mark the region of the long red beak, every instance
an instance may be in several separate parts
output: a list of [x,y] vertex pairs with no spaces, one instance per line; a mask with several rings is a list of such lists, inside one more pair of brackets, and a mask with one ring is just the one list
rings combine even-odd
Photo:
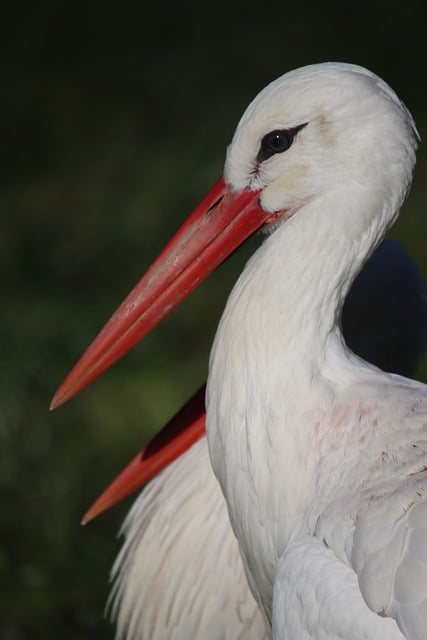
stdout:
[[249,237],[278,216],[261,209],[258,202],[259,192],[246,189],[237,193],[231,192],[222,177],[206,195],[110,319],[57,390],[51,402],[51,410],[64,403],[100,375],[127,352],[177,306],[220,264]]

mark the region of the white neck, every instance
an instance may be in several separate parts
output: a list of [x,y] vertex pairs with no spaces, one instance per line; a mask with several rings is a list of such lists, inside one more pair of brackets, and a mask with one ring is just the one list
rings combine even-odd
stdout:
[[[392,219],[391,210],[381,207],[379,216],[365,210],[363,194],[344,194],[326,197],[308,204],[278,228],[264,243],[248,263],[231,294],[218,329],[211,356],[207,404],[208,410],[207,431],[212,464],[228,503],[232,524],[242,547],[244,558],[256,558],[257,589],[265,603],[271,590],[275,561],[299,515],[297,509],[304,508],[313,498],[315,458],[310,461],[310,440],[312,436],[299,416],[329,402],[336,386],[348,384],[365,365],[347,350],[340,332],[340,313],[349,287],[368,256],[384,234],[387,219]],[[271,527],[277,515],[277,502],[287,518]],[[254,555],[249,551],[255,539],[259,553]],[[254,522],[263,523],[256,532]],[[366,215],[371,221],[366,232]],[[359,206],[344,206],[357,201]],[[263,591],[262,574],[266,578]]]
[[[270,395],[272,382],[278,379],[281,391],[293,396],[297,390],[294,383],[296,375],[299,393],[305,393],[302,383],[310,384],[327,363],[331,344],[341,348],[342,358],[349,358],[341,337],[340,322],[341,310],[350,286],[366,260],[382,238],[388,225],[394,216],[390,209],[397,203],[392,203],[386,208],[382,203],[380,215],[364,211],[365,204],[363,194],[342,192],[331,194],[318,199],[305,206],[269,236],[248,263],[232,291],[219,326],[212,352],[210,366],[210,393],[216,392],[234,380],[239,389],[245,388],[241,376],[248,382],[253,381]],[[366,217],[370,217],[370,225],[366,225]]]

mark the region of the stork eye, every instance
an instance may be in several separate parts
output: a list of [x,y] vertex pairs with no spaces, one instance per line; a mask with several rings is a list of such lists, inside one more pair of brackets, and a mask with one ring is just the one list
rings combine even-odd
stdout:
[[260,163],[278,153],[282,153],[290,148],[296,135],[307,123],[306,123],[290,129],[274,130],[266,134],[262,139],[260,149],[257,156],[257,162]]

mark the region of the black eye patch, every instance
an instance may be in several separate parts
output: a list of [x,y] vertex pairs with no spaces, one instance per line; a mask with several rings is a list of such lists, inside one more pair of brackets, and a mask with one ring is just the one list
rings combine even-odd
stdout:
[[260,149],[256,159],[259,164],[277,153],[282,153],[290,148],[297,133],[309,123],[305,123],[289,129],[274,130],[266,134],[262,139]]

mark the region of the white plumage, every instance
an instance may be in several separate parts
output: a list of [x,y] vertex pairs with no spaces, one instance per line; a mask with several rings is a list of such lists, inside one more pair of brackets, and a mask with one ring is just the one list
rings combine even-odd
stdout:
[[172,640],[195,638],[210,640],[268,640],[270,632],[248,587],[236,540],[230,526],[225,503],[209,463],[206,438],[202,438],[150,483],[136,501],[123,526],[126,541],[113,569],[116,578],[113,613],[117,621],[117,636],[135,640]]
[[[231,293],[212,348],[207,393],[207,429],[210,460],[222,490],[251,590],[263,613],[266,627],[252,599],[243,598],[244,620],[236,618],[235,600],[225,601],[222,589],[232,589],[233,571],[222,573],[224,585],[212,594],[206,609],[219,607],[218,629],[205,618],[198,597],[198,583],[184,585],[196,605],[199,636],[213,639],[273,636],[275,640],[361,639],[370,640],[422,640],[427,628],[427,403],[424,385],[393,374],[386,374],[349,351],[339,326],[344,300],[356,275],[396,218],[411,183],[418,137],[411,116],[388,85],[369,71],[353,65],[329,63],[292,71],[266,87],[250,105],[240,121],[227,154],[224,180],[217,183],[130,294],[58,390],[52,405],[59,405],[111,365],[165,315],[216,266],[250,234],[264,227],[271,233],[247,265]],[[137,538],[160,535],[174,511],[193,513],[200,495],[190,489],[168,508],[156,504],[163,489],[198,459],[192,473],[212,482],[201,442],[172,467],[165,470],[131,514],[129,537],[117,570],[127,580],[119,579],[120,627],[134,637],[143,620],[137,608],[132,551],[140,547]],[[164,538],[170,546],[157,574],[155,590],[168,610],[162,619],[147,615],[146,637],[164,632],[173,639],[196,634],[194,626],[175,633],[168,626],[171,617],[179,617],[180,598],[175,596],[177,585],[167,582],[161,569],[185,543],[167,534]],[[224,524],[223,504],[214,491],[208,493],[208,509],[220,525],[218,540],[230,545],[230,557],[236,558],[236,546]],[[209,571],[213,557],[204,557],[200,539],[193,540],[195,564]],[[142,531],[133,526],[142,503],[149,509]],[[242,579],[241,564],[233,562]],[[249,628],[256,623],[257,636]]]
[[[270,631],[249,589],[241,561],[237,542],[230,526],[225,502],[209,463],[205,436],[151,481],[138,497],[123,526],[124,546],[114,565],[114,616],[117,621],[117,636],[129,640],[165,640],[178,637],[217,640],[259,640],[270,637]],[[391,366],[397,371],[414,374],[416,365],[425,350],[427,323],[426,307],[423,297],[425,288],[416,266],[398,243],[385,240],[366,264],[346,300],[344,333],[347,343],[383,368]],[[333,606],[336,607],[336,592],[333,596]]]
[[[273,638],[321,638],[350,637],[424,639],[427,626],[427,547],[425,509],[427,445],[427,403],[424,385],[380,371],[349,352],[341,336],[339,317],[347,291],[364,262],[396,217],[411,183],[417,137],[412,118],[389,87],[370,72],[350,65],[326,64],[290,72],[263,90],[244,114],[228,152],[225,176],[232,189],[261,186],[260,206],[272,212],[286,211],[273,233],[250,260],[234,288],[222,318],[212,351],[207,396],[207,432],[212,465],[222,487],[252,588],[273,625]],[[259,142],[268,131],[293,127],[308,122],[288,151],[273,156],[265,164],[256,165]],[[337,589],[349,592],[338,611],[331,600]],[[307,559],[302,569],[297,558]]]

